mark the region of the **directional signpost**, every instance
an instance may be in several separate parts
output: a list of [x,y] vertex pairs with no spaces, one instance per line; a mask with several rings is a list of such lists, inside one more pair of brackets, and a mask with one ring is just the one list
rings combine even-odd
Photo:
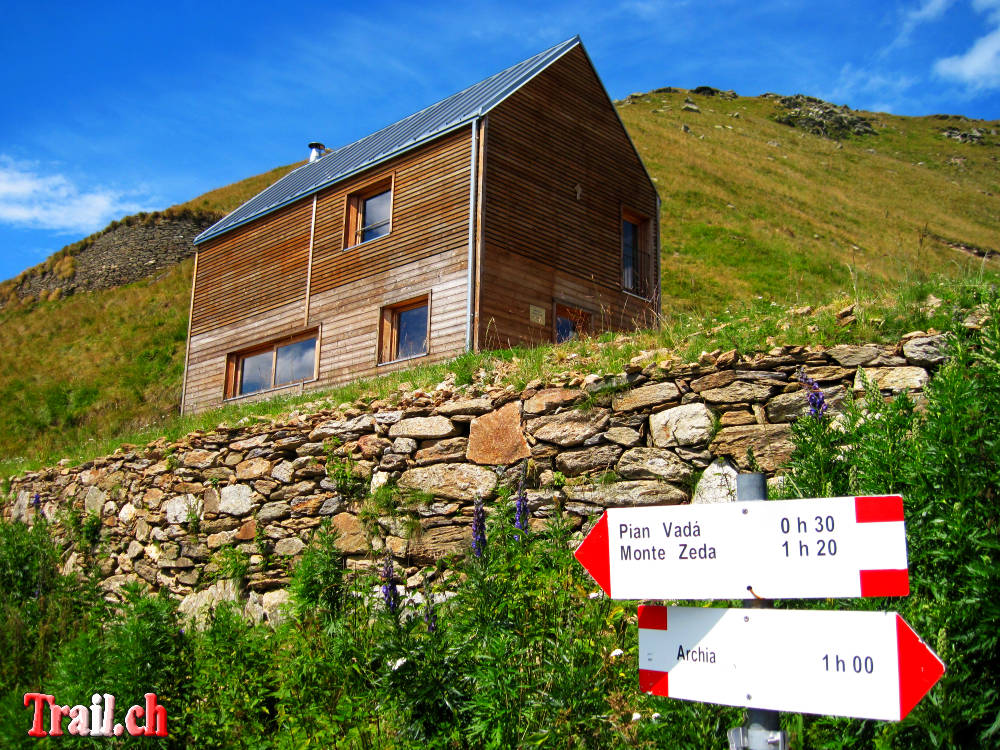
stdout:
[[[743,599],[756,606],[778,598],[907,596],[909,584],[902,497],[894,495],[607,509],[574,554],[608,596],[617,599]],[[752,708],[746,725],[729,731],[731,748],[786,747],[786,736],[778,730],[776,710],[899,721],[903,719],[944,673],[945,665],[896,613],[671,607],[648,605],[639,607],[640,689],[657,695]],[[762,486],[744,497],[764,497],[763,476],[756,475]]]
[[892,596],[906,596],[909,592],[902,498],[896,495],[653,507],[616,508],[607,510],[574,554],[610,598],[622,599],[740,599],[752,594],[763,599]]
[[903,719],[943,674],[945,666],[896,613],[639,606],[639,678],[641,691],[673,698],[777,710],[897,721]]

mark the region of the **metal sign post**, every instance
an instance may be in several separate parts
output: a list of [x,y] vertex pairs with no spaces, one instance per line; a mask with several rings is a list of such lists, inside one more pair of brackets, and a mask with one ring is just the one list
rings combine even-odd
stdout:
[[[747,710],[746,720],[743,726],[729,729],[727,735],[731,750],[788,750],[788,734],[780,729],[780,715],[779,711],[751,708]],[[767,496],[766,476],[761,473],[737,474],[737,501],[766,501]],[[745,608],[769,608],[773,606],[769,600],[755,598],[742,600]]]

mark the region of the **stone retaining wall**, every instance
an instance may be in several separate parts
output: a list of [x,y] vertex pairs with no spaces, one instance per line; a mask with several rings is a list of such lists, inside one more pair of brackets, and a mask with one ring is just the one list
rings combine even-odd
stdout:
[[[184,599],[189,610],[217,595],[236,596],[231,584],[216,583],[205,593],[218,567],[215,554],[233,545],[250,556],[248,607],[260,618],[283,598],[291,567],[324,517],[332,520],[349,567],[365,567],[384,554],[392,554],[415,587],[422,581],[421,568],[469,546],[474,499],[481,495],[490,505],[523,483],[535,527],[560,511],[580,533],[607,507],[731,500],[736,469],[746,469],[748,447],[766,472],[773,474],[791,454],[791,422],[808,411],[806,392],[795,377],[801,371],[819,383],[834,413],[849,392],[860,393],[863,371],[886,393],[909,391],[919,395],[933,368],[943,361],[943,336],[917,333],[896,346],[783,347],[747,358],[732,352],[704,355],[697,365],[662,359],[664,352],[650,352],[634,359],[624,373],[531,384],[524,390],[440,384],[434,391],[401,393],[399,399],[293,416],[286,420],[193,433],[172,444],[162,439],[143,447],[123,446],[114,454],[74,467],[50,468],[15,478],[2,516],[29,521],[38,513],[55,522],[54,536],[64,549],[65,570],[97,564],[109,598],[127,581],[140,581]],[[100,519],[100,543],[90,550],[79,539],[82,518]],[[381,503],[368,495],[381,487]]]

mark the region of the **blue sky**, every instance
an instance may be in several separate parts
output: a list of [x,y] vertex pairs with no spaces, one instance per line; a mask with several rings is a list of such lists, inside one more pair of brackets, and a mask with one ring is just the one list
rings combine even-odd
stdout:
[[645,0],[549,3],[370,2],[356,7],[323,2],[287,9],[274,2],[83,3],[54,1],[41,6],[10,2],[0,28],[2,115],[0,119],[0,279],[11,277],[62,247],[129,213],[166,207],[222,185],[307,156],[306,142],[317,139],[332,147],[348,143],[575,34],[580,34],[612,98],[667,85],[686,87],[709,85],[746,95],[806,93],[857,108],[916,115],[944,112],[986,119],[1000,118],[1000,0],[849,0],[820,3],[809,0]]

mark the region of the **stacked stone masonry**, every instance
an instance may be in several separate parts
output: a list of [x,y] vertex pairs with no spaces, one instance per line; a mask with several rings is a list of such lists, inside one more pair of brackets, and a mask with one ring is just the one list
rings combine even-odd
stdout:
[[[472,385],[456,389],[448,380],[432,391],[401,392],[399,399],[312,413],[191,434],[173,443],[161,439],[143,447],[123,446],[114,454],[74,467],[51,468],[15,477],[2,516],[31,522],[38,513],[53,522],[54,536],[64,549],[64,570],[96,564],[109,599],[127,582],[138,581],[182,599],[189,610],[215,598],[236,596],[232,582],[215,582],[218,550],[232,545],[250,555],[249,606],[261,618],[283,599],[292,568],[316,527],[329,518],[349,568],[363,568],[391,553],[413,586],[421,581],[421,568],[466,550],[470,542],[473,505],[479,495],[492,507],[502,488],[524,485],[535,529],[560,512],[581,536],[607,507],[732,500],[735,472],[746,469],[748,447],[764,471],[772,476],[791,455],[791,422],[808,412],[806,393],[796,376],[801,372],[819,383],[834,415],[848,394],[862,395],[865,375],[887,395],[907,391],[918,400],[931,372],[943,361],[944,337],[916,332],[896,346],[783,347],[749,357],[732,352],[703,357],[699,364],[682,364],[654,351],[638,357],[621,374],[579,376],[555,383],[530,383],[525,390]],[[100,544],[87,551],[66,525],[70,515],[101,518]],[[397,487],[400,510],[390,515],[366,496],[381,486]]]

